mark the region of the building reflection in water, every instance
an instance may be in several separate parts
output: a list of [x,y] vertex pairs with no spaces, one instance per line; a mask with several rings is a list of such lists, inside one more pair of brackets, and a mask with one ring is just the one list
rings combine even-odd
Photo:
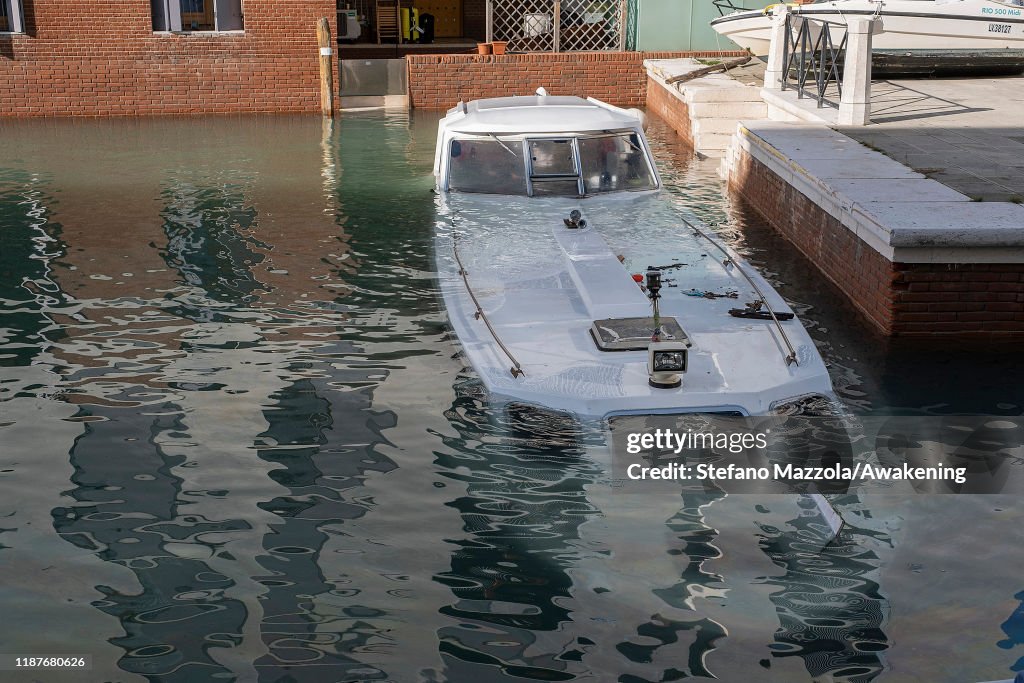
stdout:
[[[321,680],[327,663],[337,676],[380,677],[357,658],[369,641],[374,608],[345,604],[346,580],[340,573],[325,576],[318,558],[324,543],[344,523],[373,509],[357,493],[364,480],[395,467],[373,451],[395,416],[369,411],[373,388],[387,376],[387,368],[361,360],[348,308],[337,303],[357,265],[339,225],[335,131],[305,117],[291,121],[274,118],[273,131],[287,133],[278,145],[262,145],[262,119],[78,124],[54,124],[50,143],[34,151],[30,164],[51,165],[61,199],[49,210],[62,225],[67,248],[53,255],[58,263],[25,276],[74,306],[50,306],[34,325],[18,323],[18,334],[33,336],[51,330],[49,345],[31,339],[35,365],[49,371],[48,385],[58,386],[80,432],[70,449],[73,486],[52,510],[52,524],[65,541],[122,570],[118,587],[102,585],[94,607],[119,619],[124,633],[110,641],[123,650],[121,669],[163,681],[219,678]],[[167,144],[158,163],[134,163],[136,156],[162,142]],[[10,252],[20,268],[43,264]],[[185,135],[200,143],[185,150],[175,143]],[[26,193],[30,178],[13,183]]]
[[374,506],[358,493],[366,477],[390,471],[396,466],[388,458],[377,455],[373,447],[384,440],[380,432],[394,424],[394,414],[370,412],[370,390],[340,392],[328,385],[339,378],[326,374],[318,378],[299,380],[276,392],[265,414],[269,427],[261,436],[260,459],[281,466],[269,473],[286,491],[259,506],[279,518],[270,524],[258,562],[265,571],[255,578],[263,585],[261,634],[268,652],[255,662],[265,680],[322,681],[326,665],[333,676],[343,680],[374,680],[387,677],[383,671],[362,662],[360,657],[375,646],[389,642],[388,628],[379,626],[374,618],[388,615],[363,601],[345,569],[321,557],[331,535],[345,534],[344,522],[365,516]]
[[[241,520],[209,518],[193,512],[183,491],[183,478],[175,475],[189,464],[184,455],[170,455],[161,444],[190,438],[181,406],[169,403],[150,407],[148,416],[122,408],[103,406],[83,407],[79,414],[101,419],[88,424],[71,451],[75,488],[68,492],[75,503],[52,510],[54,526],[65,540],[92,551],[105,561],[119,563],[134,573],[142,590],[128,595],[105,586],[96,586],[107,597],[92,604],[119,619],[126,634],[112,642],[126,651],[119,665],[128,672],[161,676],[161,680],[185,681],[227,670],[211,656],[211,649],[236,644],[247,614],[244,604],[225,595],[236,582],[211,566],[210,558],[224,551],[213,536],[250,528]],[[228,496],[226,490],[207,493],[212,496]],[[111,457],[112,444],[118,444],[117,457]]]

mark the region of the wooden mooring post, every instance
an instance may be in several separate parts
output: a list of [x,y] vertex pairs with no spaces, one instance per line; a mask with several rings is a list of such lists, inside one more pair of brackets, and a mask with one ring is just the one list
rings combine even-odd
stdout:
[[331,44],[331,34],[328,18],[320,18],[317,24],[317,37],[319,49],[319,66],[320,86],[321,108],[323,116],[333,118],[334,114],[333,99],[333,69],[334,51]]

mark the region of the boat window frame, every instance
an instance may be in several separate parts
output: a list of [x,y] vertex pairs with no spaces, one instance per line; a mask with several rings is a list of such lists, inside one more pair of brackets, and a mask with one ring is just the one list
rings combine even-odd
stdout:
[[[585,196],[585,187],[583,181],[582,166],[579,149],[579,136],[569,136],[561,135],[555,136],[548,135],[539,137],[524,137],[523,141],[526,160],[527,197],[534,197],[534,182],[563,181],[576,180],[577,188],[577,198]],[[537,142],[570,142],[573,164],[575,173],[547,173],[541,174],[535,173],[531,145]]]
[[[529,133],[508,133],[454,132],[448,136],[443,156],[444,162],[444,174],[443,191],[447,193],[451,192],[451,147],[454,142],[466,140],[494,141],[506,146],[519,145],[523,155],[527,197],[534,197],[533,180],[538,178],[542,183],[548,180],[561,181],[577,179],[578,198],[613,195],[629,192],[652,192],[661,188],[661,181],[655,165],[652,152],[641,130],[631,128],[593,130],[579,133],[567,134],[542,133],[536,135]],[[583,176],[582,162],[580,157],[579,140],[621,136],[627,136],[637,134],[640,144],[638,148],[642,153],[651,183],[650,187],[587,194]],[[542,140],[558,141],[567,140],[572,144],[574,166],[577,174],[534,174],[529,142]],[[503,196],[523,196],[518,194],[500,195]],[[463,193],[467,194],[488,194],[486,193]]]

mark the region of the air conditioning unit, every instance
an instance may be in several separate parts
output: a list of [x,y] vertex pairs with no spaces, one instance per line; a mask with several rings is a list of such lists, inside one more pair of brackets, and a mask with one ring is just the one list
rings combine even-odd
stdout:
[[338,10],[338,25],[339,39],[350,41],[356,40],[361,34],[361,28],[357,11],[353,9]]

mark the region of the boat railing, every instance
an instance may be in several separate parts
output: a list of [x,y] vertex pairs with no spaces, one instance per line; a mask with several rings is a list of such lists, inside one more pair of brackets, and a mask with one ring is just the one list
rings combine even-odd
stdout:
[[[847,42],[845,24],[823,21],[791,13],[786,16],[785,40],[783,46],[783,67],[781,81],[781,90],[796,89],[798,98],[809,97],[816,100],[818,109],[826,105],[838,108],[842,95],[842,72],[841,65]],[[837,44],[832,34],[833,27],[843,27],[842,39]],[[835,99],[829,97],[834,87]]]
[[783,354],[786,365],[800,365],[794,348],[777,314],[771,306],[766,297],[755,281],[740,264],[736,262],[733,256],[724,246],[684,218],[680,220],[697,236],[706,240],[725,255],[723,265],[727,268],[735,268],[751,287],[757,295],[760,305],[770,317],[778,331],[786,350]]
[[752,11],[756,9],[763,9],[763,7],[747,7],[743,5],[743,0],[712,0],[712,3],[723,17],[733,12]]
[[509,370],[514,378],[525,375],[521,365],[502,341],[481,306],[469,282],[468,273],[463,264],[459,253],[457,239],[453,234],[452,239],[453,254],[458,266],[460,276],[475,308],[474,317],[484,323],[490,334],[501,350],[513,364]]

